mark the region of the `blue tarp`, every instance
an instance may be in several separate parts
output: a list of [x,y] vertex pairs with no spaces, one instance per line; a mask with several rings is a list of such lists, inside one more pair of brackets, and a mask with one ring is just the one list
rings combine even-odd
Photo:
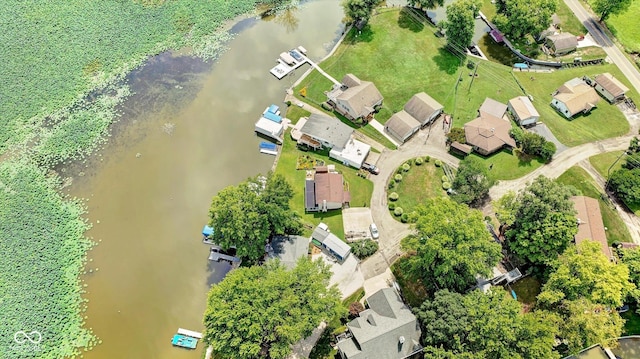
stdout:
[[214,231],[214,230],[211,226],[207,225],[205,225],[202,231],[203,236],[208,237],[212,235]]
[[282,119],[280,116],[276,115],[275,114],[268,111],[263,114],[263,117],[267,119],[277,123],[281,123]]
[[529,67],[527,64],[523,63],[515,63],[514,66],[515,68],[526,69]]
[[271,150],[275,151],[277,148],[276,144],[275,144],[268,142],[262,141],[259,146],[261,150],[262,149]]
[[275,114],[278,112],[279,108],[277,105],[273,104],[271,105],[270,105],[267,111],[268,112]]

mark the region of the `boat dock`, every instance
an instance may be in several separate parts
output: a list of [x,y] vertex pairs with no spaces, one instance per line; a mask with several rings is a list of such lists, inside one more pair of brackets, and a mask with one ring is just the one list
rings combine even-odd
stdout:
[[190,349],[195,349],[197,346],[198,339],[194,338],[184,335],[179,334],[175,334],[172,339],[172,345],[179,347]]
[[179,334],[195,338],[200,339],[202,339],[202,333],[189,330],[181,328],[179,328],[177,332]]
[[306,56],[306,49],[299,45],[298,47],[287,52],[283,52],[277,60],[278,64],[270,70],[270,73],[280,80],[296,69],[306,63],[308,63],[317,70],[324,76],[335,84],[339,86],[342,84],[323,70],[314,62]]
[[272,155],[277,155],[278,153],[277,149],[277,145],[269,142],[263,141],[261,143],[260,141],[259,149],[260,153]]
[[231,264],[238,263],[238,265],[241,261],[241,259],[237,257],[229,255],[225,253],[218,247],[212,247],[208,258],[209,260],[218,262],[222,260],[230,262]]

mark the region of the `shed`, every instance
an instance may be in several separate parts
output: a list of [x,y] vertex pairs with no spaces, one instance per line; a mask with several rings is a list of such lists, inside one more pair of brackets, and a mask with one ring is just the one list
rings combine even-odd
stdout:
[[403,110],[416,119],[423,126],[431,122],[443,111],[444,107],[434,99],[424,92],[415,94],[405,105]]
[[570,33],[561,33],[554,35],[548,36],[546,39],[546,45],[552,52],[556,56],[563,55],[575,50],[578,44],[577,37]]
[[255,124],[255,132],[267,136],[267,137],[275,140],[279,143],[283,142],[282,136],[284,132],[284,125],[281,123],[277,123],[273,121],[267,119],[262,116]]
[[471,146],[454,141],[450,144],[450,148],[453,152],[457,152],[464,156],[468,155],[472,152],[473,148]]
[[337,258],[341,262],[345,260],[348,256],[351,250],[351,247],[332,233],[330,233],[327,227],[324,223],[320,223],[314,230],[312,234],[312,243],[320,247],[325,249]]
[[626,93],[629,89],[617,79],[609,73],[604,73],[595,77],[595,89],[597,92],[611,103],[613,103],[624,99]]
[[404,110],[396,113],[385,123],[384,129],[390,134],[397,139],[402,143],[403,143],[407,140],[415,133],[420,129],[421,123]]
[[520,96],[512,99],[508,101],[507,107],[509,111],[514,117],[515,121],[521,126],[527,126],[534,125],[538,120],[540,116],[538,112],[533,105],[531,101],[528,97],[524,96]]

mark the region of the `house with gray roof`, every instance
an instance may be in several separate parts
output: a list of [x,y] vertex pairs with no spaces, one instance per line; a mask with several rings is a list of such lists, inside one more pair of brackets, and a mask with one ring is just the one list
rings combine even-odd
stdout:
[[421,126],[424,126],[437,118],[438,115],[443,112],[444,107],[434,99],[424,92],[422,92],[414,95],[404,106],[404,110],[419,122],[420,122]]
[[313,230],[311,237],[311,242],[318,247],[327,251],[339,261],[342,262],[350,255],[351,247],[334,234],[329,231],[327,224],[321,223]]
[[597,92],[611,103],[615,103],[616,102],[624,99],[626,93],[629,89],[617,79],[609,73],[604,73],[595,77],[595,85],[594,87]]
[[333,106],[336,111],[351,120],[362,119],[368,120],[372,117],[374,112],[382,105],[383,97],[376,87],[372,82],[362,80],[353,74],[348,74],[343,78],[340,86],[335,86],[327,95],[329,104]]
[[302,136],[298,143],[305,138],[309,138],[316,144],[329,149],[336,147],[339,148],[344,148],[350,139],[354,131],[353,129],[336,118],[314,113],[310,115],[300,130]]
[[545,42],[547,47],[549,48],[552,54],[556,56],[560,56],[568,53],[572,51],[576,50],[578,43],[576,36],[570,33],[562,33],[553,35],[547,37]]
[[290,269],[294,267],[299,259],[308,255],[310,239],[301,236],[289,235],[285,235],[283,236],[276,236],[267,247],[266,259],[278,259],[286,267]]
[[384,129],[401,143],[405,142],[414,134],[420,129],[421,123],[412,116],[406,111],[402,110],[402,111],[395,113],[385,124]]
[[342,359],[396,359],[411,358],[422,352],[423,347],[419,344],[421,331],[415,315],[411,311],[402,301],[400,297],[393,288],[386,288],[378,291],[366,299],[367,309],[359,313],[359,316],[347,324],[348,332],[344,335],[339,336],[337,346]]

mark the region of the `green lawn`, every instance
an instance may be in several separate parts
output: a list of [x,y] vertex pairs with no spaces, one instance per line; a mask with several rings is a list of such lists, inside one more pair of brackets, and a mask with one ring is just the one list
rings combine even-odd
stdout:
[[[489,177],[493,180],[509,180],[521,177],[542,166],[544,163],[537,158],[522,160],[515,155],[511,151],[503,150],[486,157],[478,154],[474,152],[469,156],[473,156],[481,160],[489,171]],[[491,164],[493,166],[490,170]]]
[[624,329],[623,331],[623,335],[640,335],[640,316],[637,312],[636,314],[637,306],[638,305],[632,304],[627,312],[619,314],[625,321]]
[[402,257],[391,265],[391,270],[396,279],[401,291],[403,297],[408,305],[413,308],[417,308],[429,297],[426,287],[423,285],[421,280],[406,274],[404,268],[406,265],[406,257]]
[[[606,180],[607,178],[610,167],[612,172],[621,168],[623,163],[624,163],[624,159],[618,160],[624,151],[614,151],[596,155],[589,158],[591,164]],[[617,161],[617,162],[612,168],[611,166]]]
[[587,33],[586,29],[581,22],[573,13],[563,1],[558,1],[557,6],[556,13],[560,19],[560,26],[562,31],[571,33],[575,35],[582,35]]
[[[322,222],[326,223],[332,232],[342,239],[344,239],[344,233],[341,210],[335,210],[324,213],[305,213],[304,208],[304,186],[306,174],[304,170],[296,170],[296,165],[298,156],[308,155],[324,161],[328,164],[334,164],[337,170],[342,173],[349,186],[351,194],[351,206],[356,207],[364,204],[369,205],[371,200],[371,194],[373,190],[373,184],[370,180],[357,176],[357,170],[345,166],[340,163],[328,158],[326,151],[322,152],[305,152],[298,150],[295,141],[292,140],[288,134],[285,134],[285,138],[275,173],[282,174],[292,186],[294,190],[294,195],[291,201],[291,206],[293,210],[300,214],[304,223],[310,226],[314,226]],[[306,234],[310,234],[312,228],[306,227]]]
[[556,181],[566,185],[571,185],[581,191],[583,195],[598,199],[602,215],[603,224],[607,229],[607,239],[609,244],[616,242],[633,242],[626,226],[615,210],[606,202],[601,198],[602,191],[599,190],[595,182],[584,169],[574,166],[559,177]]
[[622,44],[627,52],[640,52],[640,26],[638,26],[638,17],[640,17],[640,1],[632,1],[629,9],[625,13],[610,16],[606,21],[606,23],[609,29]]
[[[392,190],[388,190],[388,193],[395,192],[399,194],[399,199],[395,202],[397,207],[402,207],[405,213],[411,213],[418,205],[423,203],[426,199],[438,196],[445,196],[446,194],[442,187],[442,182],[441,178],[444,174],[442,168],[435,167],[433,158],[428,163],[424,163],[419,166],[413,164],[408,172],[402,172],[403,180]],[[399,220],[399,217],[393,217]]]
[[[565,119],[550,106],[551,94],[565,82],[575,77],[590,76],[606,72],[612,73],[619,80],[631,88],[628,82],[615,65],[606,64],[581,68],[559,70],[552,73],[538,73],[516,72],[515,75],[526,90],[534,99],[534,105],[540,114],[540,120],[548,126],[560,142],[568,146],[574,146],[603,139],[625,135],[629,130],[629,124],[617,107],[610,105],[606,100],[601,99],[594,110],[588,115],[577,116],[572,120]],[[630,90],[628,95],[637,99],[637,92]]]
[[[530,306],[535,305],[537,295],[541,292],[541,283],[536,277],[532,276],[528,276],[518,281],[511,285],[511,289],[515,291],[517,296],[517,300],[522,304]],[[504,289],[508,291],[509,298],[512,296],[508,287]]]
[[294,105],[292,105],[287,108],[286,112],[285,117],[292,121],[292,124],[296,124],[301,117],[306,117],[312,114],[308,111],[304,109]]

